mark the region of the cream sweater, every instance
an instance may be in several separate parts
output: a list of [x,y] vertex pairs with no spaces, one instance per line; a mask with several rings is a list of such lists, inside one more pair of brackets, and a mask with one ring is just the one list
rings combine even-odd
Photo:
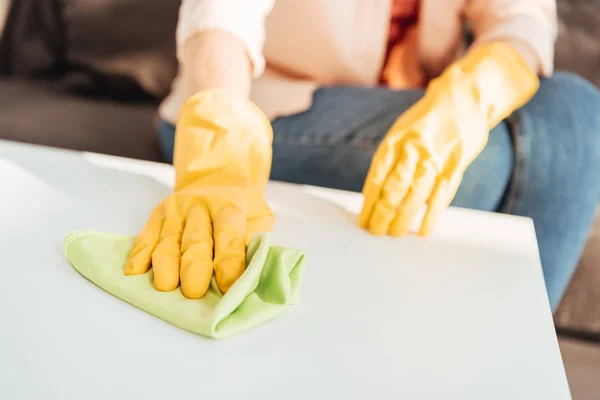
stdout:
[[[235,34],[242,40],[253,63],[255,81],[252,87],[252,99],[272,118],[302,111],[310,106],[313,91],[320,85],[335,84],[377,85],[384,59],[390,16],[391,0],[183,0],[177,33],[177,42],[180,49],[189,37],[204,30],[219,29]],[[464,21],[469,23],[475,35],[475,44],[498,40],[509,42],[518,50],[533,70],[544,76],[551,75],[553,68],[553,52],[557,31],[556,0],[421,0],[418,56],[423,67],[429,74],[435,76],[463,53],[462,29]],[[160,107],[161,117],[175,123],[179,109],[187,95],[186,77],[179,75],[172,85],[172,91]]]

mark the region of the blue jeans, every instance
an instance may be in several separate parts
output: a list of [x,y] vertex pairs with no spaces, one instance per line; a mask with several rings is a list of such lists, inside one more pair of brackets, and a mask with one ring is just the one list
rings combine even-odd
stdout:
[[[535,225],[549,301],[553,310],[557,307],[577,264],[587,239],[600,195],[600,96],[595,87],[575,75],[558,72],[553,78],[542,80],[539,91],[527,105],[492,130],[487,146],[467,170],[452,205],[460,207],[532,217]],[[423,91],[394,91],[384,88],[346,87],[320,88],[315,94],[313,106],[305,112],[273,121],[274,137],[271,179],[355,191],[361,190],[374,152],[396,118],[423,96]],[[160,142],[166,160],[172,161],[174,126],[164,122],[160,129]]]

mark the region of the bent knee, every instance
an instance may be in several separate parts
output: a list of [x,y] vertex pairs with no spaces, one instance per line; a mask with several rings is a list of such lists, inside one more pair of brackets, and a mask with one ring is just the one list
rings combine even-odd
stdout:
[[[560,140],[558,136],[575,145],[579,154],[584,153],[600,161],[600,91],[591,83],[578,75],[567,72],[556,72],[552,77],[541,81],[539,90],[529,104],[524,107],[525,115],[532,117],[530,121],[537,129],[544,128],[548,131],[543,136],[551,140],[555,139]],[[548,135],[551,131],[553,135]]]
[[569,110],[571,112],[587,113],[596,115],[600,105],[600,91],[590,82],[584,78],[576,74],[569,72],[559,71],[554,73],[552,77],[540,80],[540,88],[532,100],[532,103],[539,103],[543,107],[553,109]]

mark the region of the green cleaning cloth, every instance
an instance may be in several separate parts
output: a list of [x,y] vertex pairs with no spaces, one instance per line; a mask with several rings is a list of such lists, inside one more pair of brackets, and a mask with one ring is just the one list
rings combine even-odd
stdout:
[[88,230],[70,233],[64,240],[64,249],[66,256],[75,269],[92,282],[109,293],[155,316],[191,332],[216,339],[226,338],[257,326],[277,316],[287,305],[296,304],[299,300],[305,257],[302,251],[273,245],[270,233],[255,236],[247,248],[246,261],[247,269],[225,295],[221,294],[213,277],[209,290],[203,298],[195,300],[184,297],[179,288],[170,292],[161,292],[154,289],[152,268],[144,275],[128,276],[123,275],[123,268],[133,245],[134,237]]

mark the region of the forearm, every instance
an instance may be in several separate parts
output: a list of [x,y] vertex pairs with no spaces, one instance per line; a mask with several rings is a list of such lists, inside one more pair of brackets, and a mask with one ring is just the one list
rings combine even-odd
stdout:
[[226,89],[238,98],[248,99],[252,77],[252,64],[242,41],[236,35],[223,31],[213,30],[200,32],[188,38],[183,45],[182,58],[182,68],[186,70],[187,84],[191,94],[208,89]]
[[187,186],[199,181],[207,182],[207,177],[219,177],[213,173],[225,169],[229,171],[238,171],[243,178],[245,173],[250,175],[248,179],[265,183],[269,176],[272,133],[269,121],[259,108],[248,99],[250,90],[253,66],[244,44],[236,35],[221,30],[211,30],[197,33],[186,40],[180,52],[181,66],[188,96],[179,113],[174,156],[174,163],[176,171],[176,188]]
[[226,89],[238,97],[245,98],[249,96],[251,79],[259,77],[263,73],[264,63],[263,50],[266,18],[272,8],[274,0],[182,0],[177,31],[178,58],[189,96],[204,89]]

